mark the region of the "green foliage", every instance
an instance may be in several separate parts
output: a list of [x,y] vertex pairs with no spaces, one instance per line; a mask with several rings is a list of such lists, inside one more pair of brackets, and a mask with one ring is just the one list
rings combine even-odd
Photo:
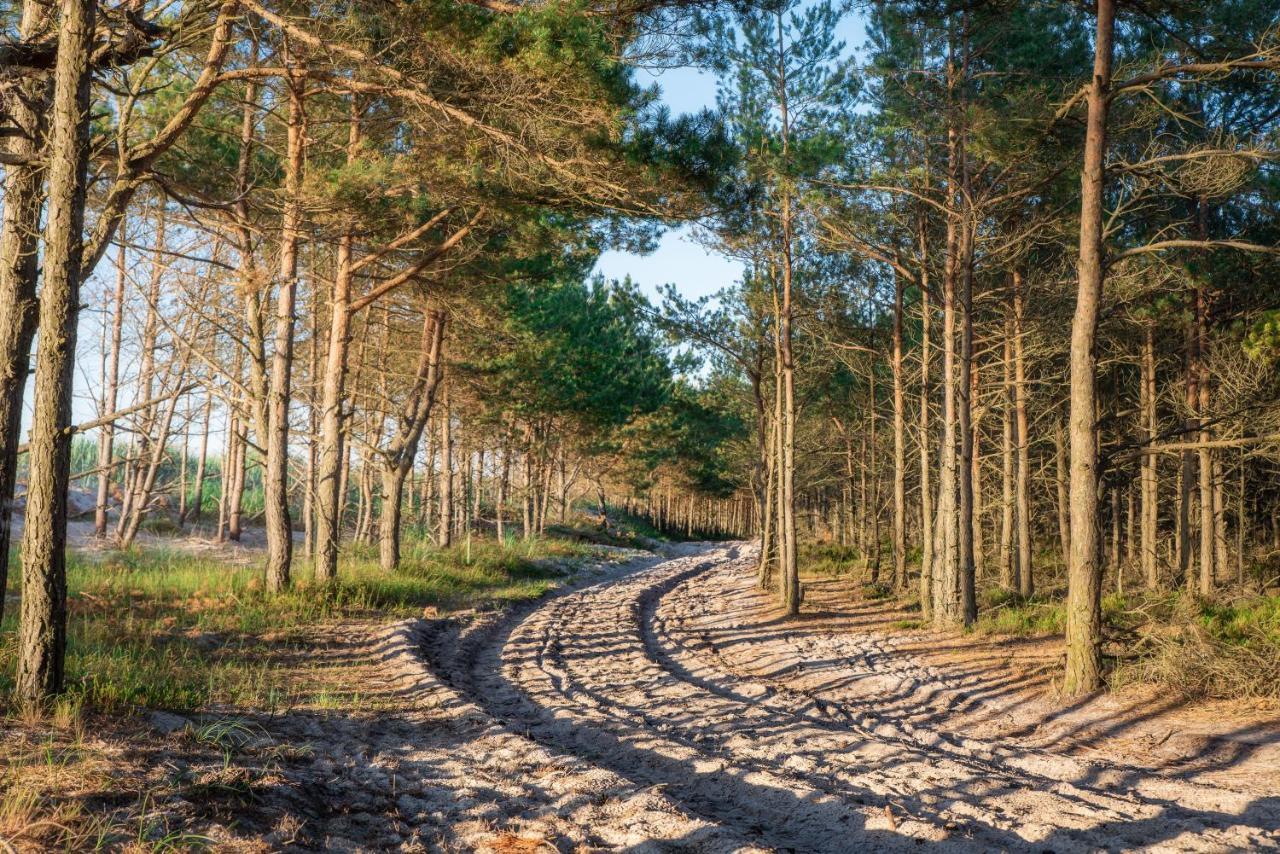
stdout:
[[492,394],[509,413],[526,420],[553,418],[567,423],[591,443],[607,441],[612,431],[659,407],[667,395],[670,377],[666,356],[638,310],[639,298],[630,282],[607,283],[598,278],[588,282],[573,281],[511,285],[502,300],[503,322],[496,345],[475,364],[475,370],[489,383]]

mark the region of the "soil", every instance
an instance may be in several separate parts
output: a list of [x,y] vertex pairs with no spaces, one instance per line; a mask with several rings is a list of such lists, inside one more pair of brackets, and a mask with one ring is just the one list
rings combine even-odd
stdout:
[[701,545],[587,570],[562,590],[516,609],[450,618],[334,627],[307,649],[306,660],[359,702],[269,715],[221,712],[250,734],[214,761],[205,740],[167,718],[130,754],[137,768],[184,766],[189,777],[225,776],[159,799],[157,827],[189,829],[227,850],[440,851],[914,851],[927,844],[951,851],[1238,851],[1280,848],[1280,715],[1248,708],[1175,702],[1152,691],[1128,691],[1065,706],[1052,692],[1058,641],[976,638],[891,627],[904,616],[883,603],[859,601],[846,580],[810,579],[803,618],[785,622],[754,584],[752,551],[742,545]]

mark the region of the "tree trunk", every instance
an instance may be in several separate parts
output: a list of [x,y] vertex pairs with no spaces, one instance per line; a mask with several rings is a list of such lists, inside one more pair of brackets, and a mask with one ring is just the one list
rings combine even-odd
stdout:
[[1199,428],[1198,439],[1202,446],[1197,451],[1198,460],[1200,523],[1199,550],[1199,594],[1207,598],[1212,595],[1215,581],[1216,530],[1214,509],[1213,460],[1212,450],[1204,445],[1213,438],[1206,425],[1209,416],[1210,390],[1207,362],[1207,348],[1206,323],[1207,305],[1203,288],[1195,288],[1195,365],[1197,376],[1196,422]]
[[237,430],[234,443],[233,480],[228,518],[228,538],[239,543],[243,532],[243,497],[247,481],[248,427],[244,419],[239,418],[234,422]]
[[267,541],[266,588],[273,593],[281,591],[289,585],[293,543],[288,491],[289,433],[289,410],[295,322],[294,313],[298,274],[298,249],[301,214],[300,200],[305,136],[302,87],[303,81],[291,78],[289,82],[287,141],[285,164],[285,199],[281,225],[279,279],[270,384],[264,477],[264,521]]
[[934,529],[933,491],[931,482],[930,409],[930,335],[932,308],[930,304],[925,231],[922,225],[921,230],[921,373],[918,423],[919,441],[921,538],[920,600],[923,620],[933,619],[933,601]]
[[[115,411],[118,405],[119,371],[126,280],[127,282],[126,251],[122,239],[117,252],[117,264],[111,337],[108,352],[101,415],[105,416]],[[95,517],[95,537],[105,537],[107,532],[111,481],[113,469],[115,421],[105,423],[99,432],[97,490]]]
[[[23,579],[15,696],[24,705],[35,706],[63,690],[66,632],[66,577],[65,570],[66,508],[72,435],[70,428],[74,362],[80,294],[90,121],[90,55],[97,11],[95,0],[62,0],[47,152],[48,191],[39,313],[40,340],[37,354],[26,515],[22,543]],[[38,220],[31,220],[25,227],[34,228]]]
[[1001,474],[1001,522],[999,546],[999,583],[1003,590],[1019,590],[1018,556],[1013,547],[1015,535],[1014,528],[1015,507],[1014,502],[1014,410],[1016,406],[1012,380],[1012,349],[1013,325],[1011,317],[1006,320],[1002,363],[1004,402],[1002,417]]
[[[47,109],[51,88],[48,76],[32,74],[16,82],[5,106],[8,121],[18,132],[6,138],[6,150],[21,162],[4,166],[3,212],[0,224],[0,615],[3,611],[3,592],[7,589],[10,554],[12,514],[23,413],[23,402],[38,314],[37,281],[39,274],[39,225],[42,208],[45,161],[38,156],[45,148]],[[18,39],[32,41],[50,36],[54,23],[54,5],[44,0],[24,0],[18,28]]]
[[1071,696],[1096,691],[1102,684],[1101,568],[1098,559],[1098,452],[1095,425],[1096,399],[1096,335],[1105,277],[1104,222],[1105,208],[1105,164],[1115,11],[1114,0],[1098,0],[1094,68],[1088,96],[1088,112],[1082,180],[1077,302],[1072,324],[1070,355],[1070,521],[1071,541],[1066,622],[1067,655],[1064,694]]
[[[208,453],[208,445],[213,398],[211,393],[206,400],[205,410],[201,440],[199,448],[196,473],[194,478],[192,498],[188,505],[188,517],[192,523],[197,523],[200,519],[203,506],[204,483],[206,477]],[[183,524],[188,520],[184,519]]]
[[[1157,551],[1158,497],[1157,489],[1158,457],[1154,454],[1143,454],[1141,463],[1141,563],[1147,590],[1153,591],[1159,588],[1159,579],[1157,567]],[[1154,349],[1154,325],[1149,323],[1145,326],[1142,353],[1142,407],[1143,437],[1147,443],[1154,442],[1157,426],[1157,397]]]
[[453,488],[453,451],[451,427],[452,414],[450,396],[450,384],[446,377],[442,392],[442,409],[440,421],[440,449],[441,457],[440,480],[440,510],[438,543],[441,548],[447,548],[452,545],[454,513]]
[[[948,626],[962,622],[960,579],[963,566],[958,526],[960,509],[958,502],[959,478],[957,448],[957,431],[956,286],[960,270],[957,214],[950,212],[946,220],[946,242],[943,290],[943,392],[942,433],[939,470],[938,532],[941,540],[934,569],[933,616],[935,623]],[[958,134],[953,121],[949,130],[949,199],[957,197],[958,169],[957,156]],[[948,78],[950,83],[952,72],[949,63]]]
[[906,557],[906,451],[905,422],[906,414],[903,361],[904,283],[901,276],[895,276],[895,289],[893,353],[894,459],[894,491],[893,536],[894,573],[893,584],[896,590],[904,588],[907,582]]
[[[351,267],[354,236],[352,230],[346,229],[339,238],[334,278],[330,298],[330,322],[321,391],[320,434],[318,462],[315,525],[316,547],[314,572],[317,580],[326,583],[336,580],[341,528],[343,459],[346,452],[343,431],[343,408],[350,336]],[[354,155],[349,150],[348,161]]]
[[1033,555],[1030,488],[1031,470],[1029,455],[1030,443],[1027,407],[1024,342],[1023,310],[1024,306],[1023,279],[1021,273],[1015,269],[1013,280],[1014,294],[1014,328],[1013,345],[1014,367],[1014,389],[1016,462],[1017,574],[1020,595],[1027,599],[1034,594]]

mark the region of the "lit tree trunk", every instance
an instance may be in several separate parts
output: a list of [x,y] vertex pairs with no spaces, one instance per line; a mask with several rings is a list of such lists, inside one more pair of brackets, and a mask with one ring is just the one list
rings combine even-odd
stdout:
[[510,450],[504,447],[502,451],[502,462],[501,473],[498,481],[495,499],[495,513],[496,535],[499,544],[505,543],[504,512],[510,474]]
[[[157,434],[152,444],[145,468],[140,469],[137,478],[138,484],[135,490],[135,497],[128,518],[122,520],[125,524],[120,537],[121,548],[128,548],[136,537],[142,521],[147,514],[160,468],[166,456],[166,446],[177,404],[180,396],[175,394],[170,399],[157,425]],[[181,382],[181,370],[176,380]]]
[[921,372],[919,414],[920,510],[921,518],[922,548],[920,578],[920,600],[923,620],[933,619],[934,514],[931,478],[930,415],[930,335],[932,308],[930,304],[927,262],[927,245],[923,225],[920,229],[921,255]]
[[1019,589],[1021,595],[1028,598],[1034,594],[1033,554],[1030,487],[1031,469],[1029,456],[1030,442],[1026,399],[1027,393],[1025,369],[1023,311],[1023,281],[1021,273],[1015,270],[1013,279],[1014,291],[1014,334],[1013,338],[1015,415],[1016,473],[1017,560]]
[[903,370],[903,335],[904,283],[901,276],[895,276],[895,290],[893,352],[894,450],[894,502],[893,521],[894,541],[893,545],[894,563],[894,573],[893,584],[896,590],[904,588],[907,582],[906,557],[906,451],[905,422],[906,412]]
[[[454,512],[453,491],[453,449],[451,427],[452,416],[450,394],[450,384],[446,376],[442,390],[442,408],[440,420],[440,452],[441,456],[440,479],[440,510],[438,543],[441,548],[446,548],[452,545]],[[529,520],[526,520],[526,537],[528,534]]]
[[778,425],[775,419],[770,421],[767,434],[765,487],[763,506],[761,512],[761,548],[757,572],[758,585],[763,589],[769,588],[776,547],[775,514],[774,510],[776,489],[777,456],[774,452],[777,442],[776,434]]
[[[62,0],[54,75],[47,163],[48,190],[39,314],[40,339],[37,353],[29,461],[28,497],[22,543],[23,580],[15,688],[16,700],[33,707],[63,690],[66,634],[66,576],[65,572],[66,508],[72,434],[70,428],[74,361],[80,293],[90,120],[90,54],[97,10],[95,0]],[[34,229],[36,219],[25,225]]]
[[1067,454],[1065,430],[1061,417],[1057,417],[1054,423],[1055,467],[1055,483],[1057,499],[1057,512],[1060,550],[1062,563],[1064,570],[1070,566],[1071,542]]
[[[960,312],[960,345],[959,376],[957,382],[957,426],[960,444],[958,508],[957,512],[958,580],[958,610],[953,616],[953,621],[968,626],[976,619],[976,592],[975,588],[976,558],[980,545],[975,542],[976,513],[974,465],[978,458],[975,452],[973,416],[974,397],[973,296],[974,254],[974,226],[969,200],[972,196],[964,139],[958,119],[953,121],[952,156],[959,174],[962,192],[956,202],[961,215],[959,248],[961,253],[958,272],[961,291],[958,301]],[[963,73],[967,78],[967,30]]]
[[421,437],[430,418],[440,374],[440,363],[445,327],[445,315],[435,312],[426,312],[420,343],[420,355],[414,386],[404,404],[391,446],[384,455],[382,477],[381,516],[379,523],[380,549],[380,568],[389,572],[399,568],[404,483],[412,469]]
[[264,503],[267,546],[266,567],[267,590],[278,593],[289,585],[293,543],[288,490],[288,455],[290,390],[294,341],[294,311],[298,273],[297,257],[301,214],[300,200],[305,130],[304,123],[302,81],[291,77],[288,87],[287,147],[285,161],[285,199],[281,227],[279,279],[270,384],[264,477]]
[[[50,82],[48,76],[32,74],[16,81],[5,106],[8,121],[18,132],[5,138],[4,147],[18,162],[4,166],[2,220],[0,224],[0,593],[7,589],[11,539],[11,524],[25,391],[39,307],[37,301],[37,281],[39,274],[39,223],[42,209],[45,160],[39,156],[44,149]],[[50,35],[54,23],[54,4],[41,0],[24,0],[17,33],[20,40],[35,40]],[[3,610],[3,598],[0,594],[0,614]]]
[[1115,12],[1114,0],[1096,0],[1097,27],[1094,68],[1088,95],[1088,111],[1081,196],[1079,279],[1070,350],[1070,508],[1071,560],[1068,569],[1066,628],[1067,654],[1064,693],[1069,696],[1095,691],[1102,685],[1101,634],[1101,569],[1098,559],[1098,452],[1095,425],[1096,399],[1096,334],[1105,277],[1104,236],[1105,194],[1105,160]]
[[1216,532],[1214,508],[1213,457],[1211,449],[1203,445],[1213,438],[1207,426],[1210,401],[1210,383],[1207,364],[1208,360],[1206,326],[1207,305],[1203,288],[1195,288],[1195,319],[1197,386],[1196,412],[1199,429],[1198,436],[1201,446],[1198,450],[1199,500],[1200,512],[1199,561],[1199,594],[1206,598],[1212,596],[1215,578]]
[[1012,380],[1012,348],[1013,326],[1011,317],[1006,321],[1002,363],[1003,383],[1005,402],[1002,414],[1001,494],[1001,523],[999,547],[1000,588],[1007,590],[1019,590],[1017,555],[1014,550],[1014,452],[1013,445],[1015,397]]
[[[1153,453],[1144,453],[1141,464],[1141,563],[1147,590],[1156,590],[1159,586],[1157,566],[1157,534],[1158,512],[1157,475],[1158,457]],[[1149,443],[1155,440],[1157,422],[1156,406],[1157,400],[1154,348],[1154,325],[1149,323],[1145,326],[1142,353],[1142,416],[1144,440]]]
[[[950,212],[946,219],[946,249],[943,288],[943,392],[942,433],[939,470],[938,530],[940,541],[934,568],[933,620],[941,626],[962,622],[960,579],[963,569],[958,518],[959,461],[957,455],[957,436],[956,293],[957,280],[960,273],[958,224],[956,212]],[[957,154],[958,134],[953,121],[949,131],[949,198],[955,200],[959,171]],[[948,77],[950,82],[952,72],[949,64]]]
[[[347,227],[339,237],[334,277],[330,297],[330,320],[321,394],[319,457],[318,462],[315,525],[316,547],[314,572],[317,580],[326,583],[336,580],[341,526],[342,494],[342,462],[346,451],[343,433],[343,406],[350,337],[353,231]],[[347,158],[349,164],[355,159],[358,140],[358,122],[353,119],[350,123]]]
[[[136,401],[151,401],[155,395],[155,367],[159,321],[159,302],[165,266],[160,258],[165,248],[167,216],[162,203],[156,213],[154,232],[155,245],[151,258],[149,284],[145,295],[146,309],[141,345],[141,357],[136,394]],[[138,451],[135,459],[127,461],[125,465],[125,492],[117,527],[117,537],[126,544],[132,540],[131,534],[126,541],[126,530],[146,499],[142,492],[155,440],[152,434],[156,426],[156,404],[147,404],[137,417],[135,433],[138,439]]]
[[866,443],[868,453],[866,470],[870,481],[870,498],[868,505],[871,522],[870,540],[871,544],[871,580],[873,584],[879,581],[881,562],[880,508],[879,489],[879,473],[877,449],[877,412],[874,370],[871,371],[869,382],[869,400],[868,415],[869,427]]
[[[1182,451],[1179,483],[1178,556],[1179,577],[1189,592],[1194,588],[1194,576],[1191,566],[1192,537],[1191,533],[1192,513],[1192,484],[1196,476],[1196,452],[1188,447]],[[1198,356],[1198,338],[1193,321],[1187,328],[1185,358],[1185,402],[1187,414],[1184,424],[1187,438],[1197,435],[1198,421],[1196,417],[1199,401],[1197,388],[1199,379]]]
[[[783,607],[788,616],[798,615],[801,603],[801,593],[796,548],[794,469],[796,404],[795,399],[795,373],[792,334],[793,312],[792,202],[791,190],[784,177],[780,201],[782,303],[779,315],[779,352],[781,371],[783,416],[781,421],[780,498],[781,509],[779,551],[783,590]],[[789,159],[789,124],[788,83],[785,70],[785,45],[783,33],[783,14],[780,9],[776,14],[779,55],[778,94],[781,134],[781,154],[784,161]]]
[[211,393],[206,399],[203,425],[191,500],[188,505],[188,517],[194,524],[200,520],[203,504],[204,485],[206,477],[208,453],[208,445],[213,398]]
[[[125,288],[127,280],[125,250],[122,239],[117,254],[116,284],[113,299],[114,307],[111,336],[108,353],[101,415],[105,417],[116,410],[118,403],[120,349],[121,351]],[[105,537],[107,532],[111,480],[113,468],[115,422],[112,420],[103,425],[99,434],[97,488],[95,519],[95,537]]]
[[234,443],[233,479],[228,517],[228,538],[238,543],[241,539],[243,530],[243,497],[246,486],[247,476],[248,427],[243,418],[238,418],[235,422],[236,433]]

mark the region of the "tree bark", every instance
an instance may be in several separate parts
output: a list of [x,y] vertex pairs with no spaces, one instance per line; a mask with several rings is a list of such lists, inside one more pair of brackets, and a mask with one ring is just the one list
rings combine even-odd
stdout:
[[[66,634],[66,588],[65,555],[67,498],[72,434],[70,430],[74,364],[80,294],[90,121],[90,51],[95,28],[96,0],[62,0],[47,152],[48,198],[44,235],[43,274],[39,311],[40,340],[37,354],[26,515],[22,543],[23,580],[15,696],[24,705],[35,706],[63,690]],[[25,225],[34,229],[35,219]]]
[[895,289],[893,351],[894,462],[894,487],[893,536],[894,575],[893,584],[895,589],[903,589],[907,582],[906,557],[906,449],[905,424],[906,412],[903,361],[904,283],[901,276],[895,276]]
[[[101,414],[104,416],[115,411],[118,404],[120,349],[121,351],[125,288],[127,279],[125,249],[122,241],[118,247],[115,290],[113,298],[114,308],[111,336],[108,352]],[[113,420],[103,425],[99,433],[97,491],[95,517],[95,537],[105,537],[107,532],[111,481],[113,470],[115,424]]]
[[294,343],[295,305],[298,275],[298,251],[301,215],[300,199],[305,133],[302,81],[290,78],[288,88],[287,146],[285,160],[285,198],[281,224],[279,277],[270,382],[264,477],[264,521],[267,541],[266,586],[270,592],[281,592],[289,585],[293,545],[288,484],[289,438],[289,411]]
[[1033,554],[1030,487],[1031,469],[1029,456],[1030,443],[1027,406],[1027,388],[1025,366],[1023,310],[1024,306],[1023,277],[1016,269],[1013,276],[1014,320],[1013,352],[1014,358],[1014,393],[1016,461],[1017,556],[1019,592],[1025,599],[1034,595]]
[[1013,591],[1019,590],[1018,555],[1013,548],[1015,539],[1014,522],[1015,513],[1014,498],[1014,410],[1016,406],[1012,378],[1012,349],[1013,323],[1011,315],[1006,321],[1002,363],[1004,402],[1002,415],[1001,476],[1001,522],[999,546],[999,582],[1002,589]]
[[[1141,564],[1147,589],[1153,591],[1160,587],[1157,566],[1157,534],[1158,512],[1157,476],[1158,456],[1144,453],[1141,463]],[[1157,426],[1157,397],[1154,348],[1154,324],[1149,323],[1145,326],[1142,353],[1142,416],[1144,441],[1154,442]]]
[[[454,520],[452,416],[450,393],[450,384],[447,377],[442,377],[442,407],[439,426],[441,463],[440,472],[440,503],[438,545],[442,548],[447,548],[452,545]],[[529,535],[532,519],[526,518],[526,539]]]
[[[350,338],[353,231],[349,226],[340,235],[336,252],[336,263],[330,298],[330,320],[322,384],[315,523],[316,548],[314,573],[318,582],[329,583],[336,579],[341,528],[341,500],[342,462],[345,451],[343,429],[343,407]],[[350,123],[347,151],[348,165],[356,158],[359,137],[359,120],[353,117]]]
[[1213,594],[1215,575],[1216,531],[1214,507],[1213,456],[1211,449],[1203,446],[1212,439],[1211,431],[1206,427],[1210,403],[1210,382],[1207,364],[1208,346],[1206,328],[1207,303],[1203,287],[1197,287],[1195,291],[1195,346],[1197,379],[1196,421],[1199,428],[1198,441],[1203,444],[1197,451],[1197,462],[1199,481],[1200,528],[1199,545],[1199,594],[1207,598]]
[[441,360],[446,322],[446,316],[441,312],[424,312],[419,361],[414,384],[402,408],[391,444],[383,454],[381,517],[379,521],[380,568],[390,573],[399,567],[401,558],[402,506],[404,483],[412,470],[419,443],[431,415],[441,374]]
[[1070,555],[1066,623],[1067,658],[1063,692],[1069,696],[1092,692],[1102,686],[1101,567],[1098,558],[1098,452],[1095,425],[1096,399],[1096,335],[1105,278],[1104,224],[1105,206],[1105,170],[1115,11],[1114,0],[1098,0],[1096,7],[1095,61],[1089,92],[1082,184],[1077,299],[1072,325],[1070,353]]
[[188,506],[188,515],[186,519],[181,520],[184,524],[188,519],[195,524],[200,520],[203,504],[204,485],[206,477],[208,453],[208,444],[213,401],[213,397],[211,393],[206,399],[203,425],[193,486],[193,494]]
[[927,259],[927,240],[923,223],[920,228],[921,274],[921,373],[919,411],[918,416],[920,479],[920,503],[922,543],[920,578],[920,596],[922,619],[930,621],[933,617],[934,518],[931,476],[930,409],[930,336],[932,308],[930,304]]
[[[21,132],[8,137],[4,147],[19,163],[5,166],[2,219],[0,223],[0,594],[7,589],[10,554],[12,517],[25,390],[38,315],[37,280],[39,273],[39,225],[42,208],[45,162],[38,155],[45,149],[47,106],[51,91],[49,76],[34,73],[17,82],[6,103],[7,119]],[[49,36],[55,23],[55,5],[47,0],[24,0],[18,28],[19,40],[32,41]],[[0,616],[4,603],[0,595]]]

